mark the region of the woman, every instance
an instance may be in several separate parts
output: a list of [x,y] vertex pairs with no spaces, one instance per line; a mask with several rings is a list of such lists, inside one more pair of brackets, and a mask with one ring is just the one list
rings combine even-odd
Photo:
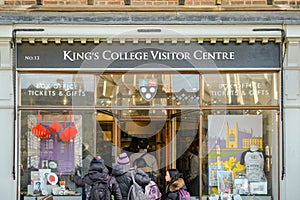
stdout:
[[179,190],[182,189],[186,190],[186,188],[184,180],[181,178],[179,178],[180,175],[178,170],[176,169],[168,169],[166,172],[166,174],[165,179],[167,183],[166,192],[166,200],[178,200],[179,198]]

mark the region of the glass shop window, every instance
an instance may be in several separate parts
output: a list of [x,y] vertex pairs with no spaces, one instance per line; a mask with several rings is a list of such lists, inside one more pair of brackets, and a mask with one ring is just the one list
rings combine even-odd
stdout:
[[82,190],[71,181],[71,177],[79,170],[84,174],[87,170],[91,160],[86,161],[86,159],[92,159],[96,151],[96,144],[93,139],[96,137],[95,124],[95,112],[91,111],[52,110],[28,110],[26,111],[21,111],[20,120],[21,118],[20,139],[20,160],[23,171],[20,178],[20,182],[21,196],[41,196],[49,194],[62,195],[80,195]]
[[94,105],[94,75],[80,74],[21,74],[20,79],[21,95],[20,93],[21,101],[21,105],[26,106],[40,105],[59,106],[87,106]]
[[278,145],[278,116],[277,111],[257,110],[211,110],[204,112],[202,132],[203,132],[202,139],[203,148],[202,155],[202,184],[203,182],[202,192],[204,196],[214,197],[227,194],[238,194],[242,196],[264,196],[264,199],[278,199],[277,193],[278,183]]
[[102,106],[121,106],[134,107],[138,106],[145,107],[178,106],[176,107],[185,106],[198,106],[200,101],[199,90],[199,74],[133,74],[129,73],[127,74],[109,74],[99,75],[96,80],[97,82],[97,105]]
[[278,105],[279,101],[278,100],[278,87],[278,73],[234,73],[232,74],[207,74],[203,75],[203,86],[204,94],[202,98],[203,100],[203,105],[252,105],[263,106]]

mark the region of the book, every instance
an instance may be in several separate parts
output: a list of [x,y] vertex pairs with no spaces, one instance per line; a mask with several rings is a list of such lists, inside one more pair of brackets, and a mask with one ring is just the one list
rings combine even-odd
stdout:
[[233,189],[233,175],[232,171],[217,171],[217,175],[218,189],[218,193],[226,193],[231,194]]

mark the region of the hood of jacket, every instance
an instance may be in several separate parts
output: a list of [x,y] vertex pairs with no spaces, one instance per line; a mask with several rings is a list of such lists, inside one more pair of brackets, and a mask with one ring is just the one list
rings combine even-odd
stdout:
[[91,163],[89,169],[89,171],[97,171],[101,173],[107,173],[109,172],[107,168],[104,164],[105,163]]
[[183,179],[182,178],[178,178],[177,180],[172,183],[171,184],[169,188],[169,189],[171,192],[178,191],[179,189],[184,187],[185,185],[185,183]]
[[136,172],[134,176],[135,180],[139,185],[143,187],[149,184],[151,180],[151,178],[142,170],[138,168],[137,167]]
[[106,173],[101,173],[98,171],[89,171],[88,175],[86,175],[87,180],[85,181],[89,184],[97,181],[107,181],[109,179],[109,175]]
[[116,164],[113,166],[112,173],[114,176],[119,176],[124,174],[129,171],[130,167],[129,165],[122,165]]

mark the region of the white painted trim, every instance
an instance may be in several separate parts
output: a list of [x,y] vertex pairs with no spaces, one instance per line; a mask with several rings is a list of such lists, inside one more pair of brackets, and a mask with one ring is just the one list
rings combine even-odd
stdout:
[[[236,38],[250,39],[251,38],[278,38],[281,36],[279,31],[260,31],[254,32],[253,28],[281,28],[280,25],[264,26],[260,25],[165,25],[157,26],[145,25],[141,26],[133,25],[64,25],[57,24],[53,25],[46,25],[41,24],[37,25],[14,25],[13,29],[20,28],[24,29],[29,28],[41,28],[46,29],[42,32],[31,32],[21,31],[17,33],[17,37],[24,38],[39,38],[40,40],[43,38],[72,38],[77,39],[84,38],[93,40],[96,38],[102,40],[119,40],[120,38],[133,40],[137,38],[144,39],[144,40],[155,39],[158,41],[158,39],[172,40],[174,38],[180,39],[184,41],[186,40],[202,38],[214,39],[218,40],[219,39],[226,38],[226,40],[236,40]],[[147,31],[142,32],[138,31],[142,29]]]
[[[59,71],[71,71],[86,72],[84,71],[91,72],[99,72],[103,71],[107,72],[112,71],[114,72],[119,71],[129,71],[134,70],[134,72],[150,72],[155,71],[155,72],[159,71],[162,72],[166,71],[170,71],[170,70],[166,70],[166,68],[151,68],[153,69],[145,68],[146,69],[141,68],[137,70],[138,69],[132,68],[104,68],[106,69],[98,68],[19,68],[16,70],[20,72],[23,71],[32,71],[30,72],[37,71],[54,71],[52,72]],[[246,71],[253,70],[254,68],[175,68],[171,70],[181,71],[230,71]],[[277,71],[280,69],[278,68],[255,68],[256,69],[254,70],[273,71]]]

